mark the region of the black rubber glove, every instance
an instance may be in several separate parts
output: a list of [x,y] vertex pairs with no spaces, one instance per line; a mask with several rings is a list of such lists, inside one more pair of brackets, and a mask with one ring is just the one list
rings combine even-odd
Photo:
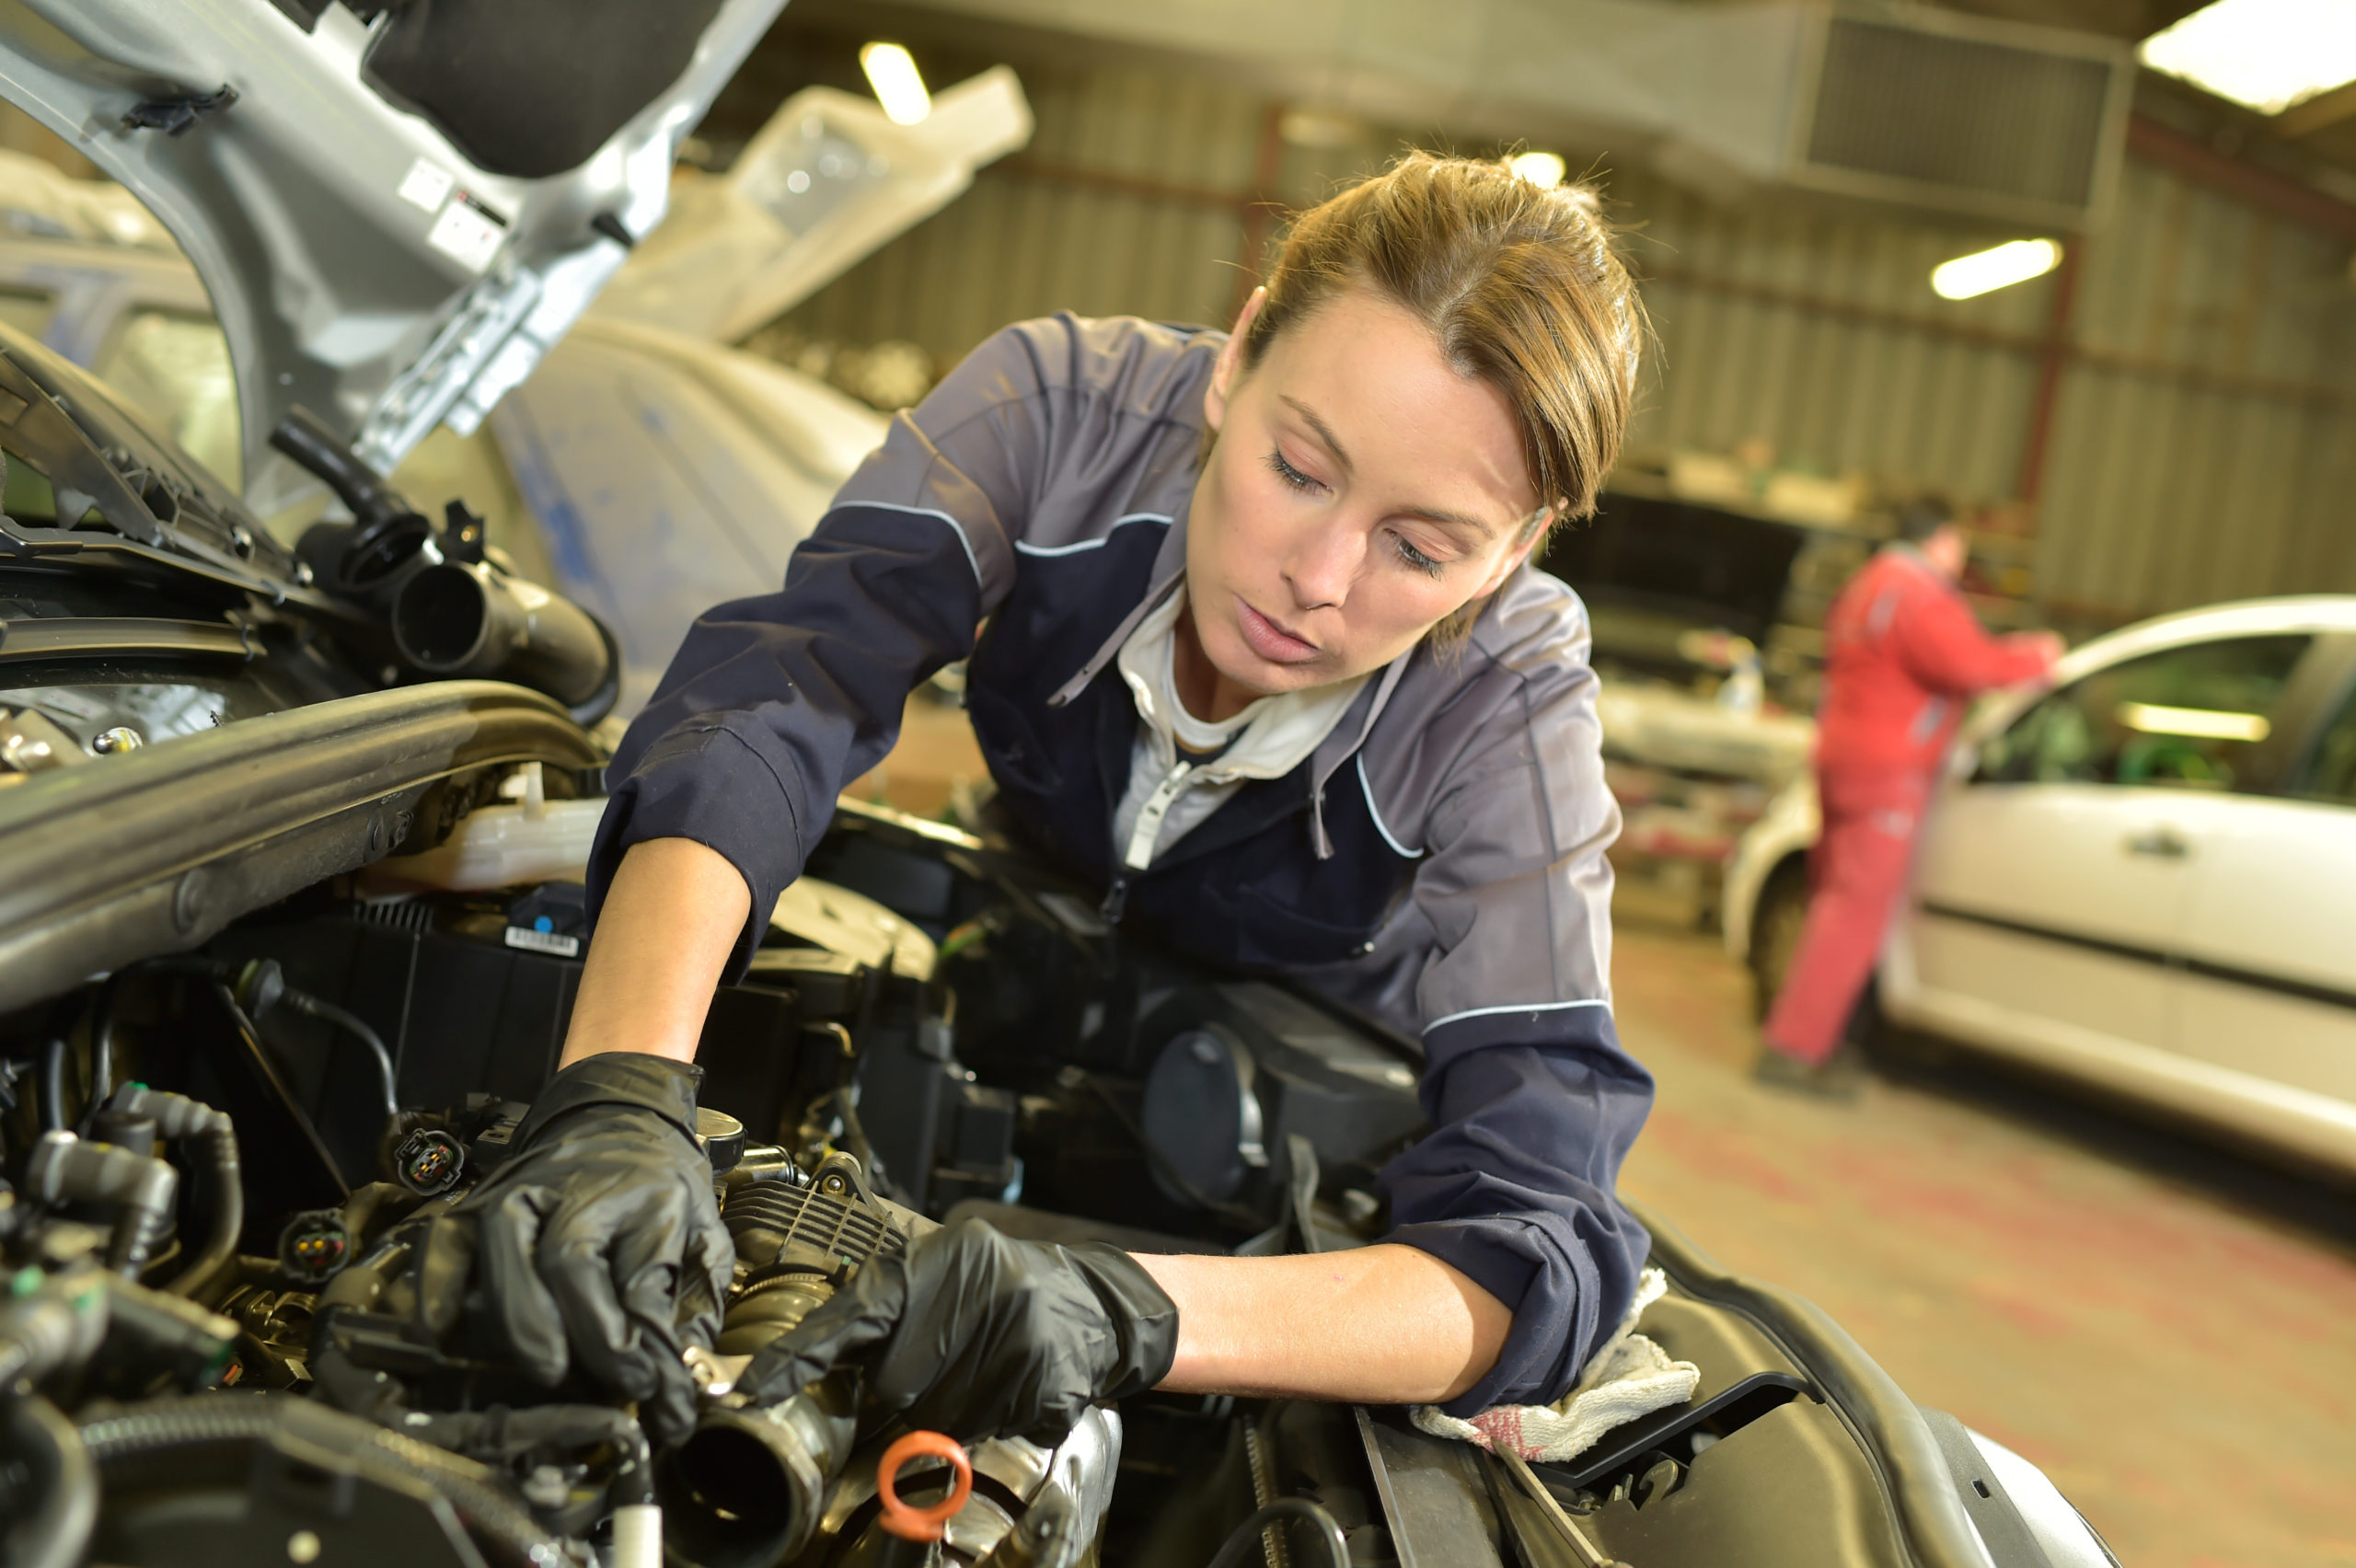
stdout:
[[965,1441],[1015,1434],[1050,1446],[1063,1438],[1092,1402],[1143,1392],[1168,1376],[1177,1347],[1179,1309],[1148,1273],[1119,1248],[1099,1243],[1068,1247],[1009,1239],[979,1220],[966,1220],[917,1239],[902,1256],[873,1260],[862,1267],[849,1286],[758,1354],[737,1384],[763,1403],[781,1400],[847,1361],[865,1366],[864,1397],[871,1417],[904,1416],[914,1426],[941,1430]]
[[445,1333],[459,1318],[471,1281],[488,1335],[531,1376],[553,1387],[573,1364],[620,1396],[640,1402],[641,1420],[657,1444],[682,1442],[695,1424],[694,1390],[682,1357],[686,1344],[710,1345],[733,1263],[733,1246],[717,1210],[709,1161],[693,1138],[699,1067],[642,1054],[612,1053],[587,1057],[560,1071],[533,1102],[506,1162],[433,1225],[419,1268],[419,1307],[432,1331]]

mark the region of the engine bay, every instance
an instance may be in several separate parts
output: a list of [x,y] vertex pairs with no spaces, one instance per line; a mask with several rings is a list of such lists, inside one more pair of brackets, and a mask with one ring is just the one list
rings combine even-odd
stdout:
[[[1083,904],[1010,874],[1004,860],[961,833],[852,809],[784,905],[744,980],[716,996],[703,1042],[702,1134],[738,1260],[718,1344],[694,1357],[707,1408],[692,1440],[658,1457],[629,1414],[585,1386],[547,1391],[475,1346],[439,1344],[420,1327],[411,1258],[430,1221],[497,1163],[562,1043],[585,937],[582,888],[565,881],[480,891],[395,890],[400,860],[318,887],[236,924],[197,951],[129,966],[49,1006],[8,1048],[8,1166],[25,1170],[4,1223],[21,1299],[70,1304],[95,1289],[112,1306],[102,1343],[55,1347],[27,1371],[63,1387],[105,1479],[94,1554],[106,1562],[184,1561],[190,1528],[223,1529],[220,1561],[322,1530],[276,1498],[252,1455],[335,1447],[364,1492],[398,1470],[451,1489],[461,1533],[525,1551],[629,1555],[632,1508],[659,1507],[671,1560],[722,1567],[864,1559],[879,1549],[873,1455],[852,1456],[856,1388],[845,1374],[766,1411],[730,1400],[731,1373],[883,1251],[953,1215],[981,1214],[1012,1233],[1116,1240],[1147,1251],[1286,1247],[1297,1176],[1341,1194],[1311,1222],[1357,1240],[1373,1220],[1372,1170],[1418,1128],[1411,1055],[1270,986],[1214,983],[1126,960]],[[1093,1413],[1057,1448],[1002,1438],[973,1447],[974,1493],[944,1543],[955,1562],[984,1560],[1042,1505],[1096,1546],[1116,1493],[1166,1493],[1165,1510],[1214,1473],[1176,1455],[1219,1451],[1234,1401],[1195,1399]],[[431,1561],[469,1562],[447,1528],[412,1518],[398,1532]],[[391,1500],[347,1516],[354,1543],[387,1551]],[[492,780],[468,801],[501,810]]]
[[1792,1562],[1845,1537],[1849,1561],[1906,1561],[1859,1447],[1796,1357],[1743,1317],[1679,1293],[1649,1309],[1645,1330],[1707,1370],[1693,1405],[1634,1424],[1572,1466],[1506,1467],[1385,1412],[1312,1402],[1153,1393],[1092,1411],[1057,1447],[1001,1437],[884,1465],[893,1429],[861,1435],[855,1369],[759,1406],[733,1386],[751,1355],[924,1228],[973,1216],[1022,1239],[1246,1255],[1366,1245],[1386,1228],[1375,1171],[1421,1130],[1415,1044],[1282,984],[1204,973],[1101,922],[1093,906],[1020,856],[963,832],[848,801],[740,980],[715,995],[701,1044],[700,1135],[737,1260],[715,1344],[688,1353],[701,1403],[694,1435],[668,1450],[582,1374],[549,1389],[483,1344],[426,1322],[416,1264],[433,1222],[498,1165],[561,1048],[587,933],[579,882],[502,879],[567,849],[596,806],[589,777],[533,764],[481,769],[421,796],[410,814],[443,852],[387,857],[235,920],[197,949],[131,963],[6,1018],[0,1034],[0,1130],[12,1189],[0,1199],[0,1240],[14,1293],[0,1312],[0,1368],[13,1386],[0,1504],[40,1562],[570,1562],[733,1568],[923,1561],[886,1528],[878,1470],[895,1470],[901,1502],[948,1514],[938,1562],[1011,1563],[1581,1562],[1598,1540],[1645,1564],[1708,1562],[1766,1486],[1824,1492],[1807,1527],[1744,1557]]

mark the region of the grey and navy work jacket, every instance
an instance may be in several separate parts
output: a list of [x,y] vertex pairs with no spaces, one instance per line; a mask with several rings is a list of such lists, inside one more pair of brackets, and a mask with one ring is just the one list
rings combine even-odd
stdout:
[[791,559],[781,593],[722,605],[699,618],[618,753],[590,878],[595,901],[630,843],[682,836],[714,847],[745,876],[755,911],[734,959],[741,969],[768,909],[826,828],[837,792],[888,752],[910,689],[949,661],[969,657],[965,702],[1003,805],[1021,832],[1103,888],[1125,919],[1212,963],[1288,974],[1422,1039],[1420,1098],[1433,1131],[1382,1172],[1397,1240],[1459,1267],[1515,1313],[1501,1359],[1451,1410],[1556,1400],[1627,1309],[1650,1239],[1615,1200],[1616,1172],[1650,1109],[1651,1078],[1618,1043],[1609,998],[1609,845],[1619,819],[1603,778],[1585,610],[1567,586],[1525,567],[1492,599],[1461,649],[1415,651],[1379,673],[1311,759],[1283,778],[1249,783],[1141,872],[1123,874],[1111,837],[1138,732],[1136,708],[1113,662],[1134,626],[1183,581],[1186,517],[1205,444],[1203,395],[1224,336],[1129,320],[1057,317],[1011,327],[983,344],[891,431]]

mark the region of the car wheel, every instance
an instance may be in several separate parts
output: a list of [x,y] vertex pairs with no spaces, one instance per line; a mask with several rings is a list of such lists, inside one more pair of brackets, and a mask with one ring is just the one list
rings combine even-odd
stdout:
[[1795,855],[1777,867],[1763,884],[1752,915],[1749,964],[1753,977],[1756,1015],[1762,1022],[1770,1011],[1796,954],[1805,925],[1809,894],[1804,858]]

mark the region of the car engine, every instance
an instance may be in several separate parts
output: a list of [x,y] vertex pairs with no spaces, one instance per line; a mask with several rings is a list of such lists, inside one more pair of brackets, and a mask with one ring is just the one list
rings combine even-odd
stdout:
[[[690,1440],[653,1452],[632,1413],[585,1383],[542,1389],[484,1346],[423,1323],[415,1263],[433,1221],[497,1165],[561,1045],[586,934],[578,882],[472,887],[464,855],[392,857],[236,922],[198,951],[131,964],[9,1021],[0,1047],[0,1136],[17,1186],[0,1200],[0,1240],[13,1292],[0,1309],[0,1370],[12,1386],[0,1491],[34,1562],[592,1562],[729,1568],[889,1560],[877,1451],[893,1432],[860,1440],[857,1371],[841,1371],[777,1405],[753,1405],[732,1386],[747,1360],[879,1257],[954,1213],[979,1213],[1011,1234],[1169,1251],[1284,1250],[1373,1235],[1372,1170],[1419,1128],[1411,1055],[1376,1031],[1272,985],[1207,980],[1114,939],[1091,908],[1012,858],[957,831],[849,804],[739,982],[716,995],[706,1031],[700,1135],[737,1261],[717,1343],[688,1353],[703,1411]],[[971,1484],[938,1549],[949,1562],[1078,1562],[1122,1538],[1170,1539],[1173,1516],[1227,1517],[1274,1493],[1271,1415],[1223,1400],[1156,1396],[1091,1412],[1057,1448],[1004,1437],[896,1468],[909,1506]],[[534,765],[479,782],[468,834],[556,843],[595,801]],[[1340,1482],[1328,1512],[1365,1528],[1372,1500]],[[1293,1425],[1332,1424],[1352,1448],[1345,1409],[1303,1406]],[[1172,1562],[1202,1562],[1218,1543],[1214,1532]]]

